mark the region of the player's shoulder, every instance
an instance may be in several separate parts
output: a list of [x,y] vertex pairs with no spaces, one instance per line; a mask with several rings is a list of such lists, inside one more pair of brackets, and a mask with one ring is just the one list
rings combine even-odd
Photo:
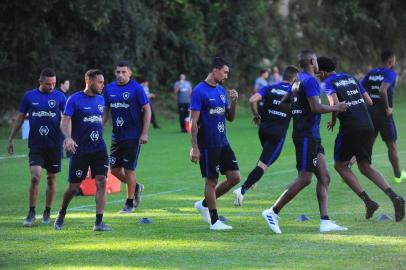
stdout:
[[393,69],[389,68],[385,68],[387,67],[383,68],[382,70],[385,75],[392,76],[397,76],[397,74]]
[[35,95],[37,95],[39,91],[37,88],[33,88],[35,89],[30,89],[25,91],[24,94],[24,96],[29,97]]
[[204,91],[207,89],[208,85],[206,82],[203,81],[199,83],[193,88],[192,94],[194,92],[196,93]]
[[118,82],[114,81],[109,83],[106,85],[105,84],[104,92],[107,92],[114,88],[116,85],[117,87],[117,83]]

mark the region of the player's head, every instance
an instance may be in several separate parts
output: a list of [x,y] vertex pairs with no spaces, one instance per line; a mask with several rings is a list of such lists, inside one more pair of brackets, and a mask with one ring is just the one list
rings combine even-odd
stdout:
[[186,80],[186,75],[182,73],[182,74],[179,75],[179,79],[182,81]]
[[61,81],[60,79],[60,89],[64,92],[65,92],[69,91],[70,85],[70,81],[66,79],[62,79]]
[[289,82],[291,85],[296,79],[297,75],[299,71],[295,66],[294,66],[291,65],[286,67],[283,73],[283,77],[284,81]]
[[40,87],[39,87],[41,91],[47,92],[51,92],[54,88],[56,84],[56,75],[53,69],[49,68],[45,68],[41,71],[40,75],[39,80]]
[[215,57],[212,62],[211,67],[211,73],[215,82],[221,84],[227,79],[228,79],[229,70],[229,66],[228,62],[224,59],[220,57]]
[[336,63],[334,59],[327,57],[322,56],[317,58],[318,66],[319,70],[319,74],[318,74],[321,81],[323,81],[328,77],[330,73],[334,72],[336,69]]
[[384,50],[381,54],[381,59],[382,63],[390,68],[393,68],[396,64],[396,57],[393,51],[389,50]]
[[118,62],[116,66],[115,73],[116,79],[119,85],[124,85],[128,83],[132,74],[131,68],[130,66],[130,62],[126,60],[122,60]]
[[305,69],[303,70],[312,69],[316,74],[318,71],[317,56],[315,52],[311,50],[303,50],[299,53],[298,58],[300,68]]
[[266,79],[269,77],[269,70],[267,69],[261,69],[260,72],[260,77],[262,77]]
[[104,87],[104,78],[103,73],[101,70],[97,69],[90,69],[92,70],[88,70],[85,74],[86,88],[90,90],[93,94],[101,94],[102,91]]

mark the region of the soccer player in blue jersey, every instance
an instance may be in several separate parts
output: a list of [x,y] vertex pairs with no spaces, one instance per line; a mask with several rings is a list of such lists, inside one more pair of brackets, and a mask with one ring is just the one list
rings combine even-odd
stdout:
[[[238,96],[238,92],[234,89],[230,90],[228,94],[231,102],[229,103],[226,90],[222,85],[224,81],[228,78],[229,70],[229,64],[223,58],[215,57],[211,65],[211,69],[206,79],[195,87],[192,92],[191,103],[190,107],[191,111],[190,121],[191,127],[191,138],[192,148],[190,152],[191,161],[195,163],[199,162],[202,176],[205,180],[205,199],[195,202],[195,207],[200,213],[205,221],[209,223],[211,230],[228,230],[233,228],[219,221],[217,210],[216,199],[223,195],[239,182],[240,178],[240,174],[238,164],[234,153],[230,146],[226,136],[226,120],[232,121],[235,117]],[[226,175],[226,180],[217,185],[218,181],[219,173]]]
[[322,82],[322,89],[328,97],[330,105],[333,105],[343,101],[347,103],[348,107],[347,111],[336,114],[332,113],[332,119],[328,127],[332,130],[338,116],[340,122],[340,126],[335,143],[334,152],[335,168],[344,180],[357,195],[364,201],[366,209],[366,218],[370,219],[379,206],[376,202],[372,200],[361,186],[356,176],[348,166],[352,156],[356,156],[358,167],[361,173],[373,182],[383,191],[387,194],[392,201],[395,209],[395,220],[400,221],[404,218],[405,212],[405,202],[403,198],[394,192],[390,186],[383,177],[383,175],[371,166],[372,147],[375,138],[374,133],[374,128],[365,103],[365,99],[370,106],[372,102],[368,94],[354,77],[344,73],[335,73],[336,66],[334,61],[327,57],[320,57],[318,60],[320,74],[319,75]]
[[365,89],[369,94],[373,101],[373,105],[368,107],[375,130],[375,138],[380,133],[382,139],[387,145],[389,159],[392,166],[395,178],[394,179],[395,183],[399,183],[406,179],[406,171],[400,169],[399,157],[396,144],[397,134],[395,123],[393,117],[393,98],[397,75],[394,69],[396,62],[396,56],[391,50],[386,50],[381,53],[382,67],[371,69],[361,82]]
[[[281,101],[284,96],[291,92],[291,86],[295,81],[298,71],[296,67],[288,66],[285,70],[283,75],[284,81],[263,87],[257,93],[251,96],[249,100],[254,122],[259,126],[259,138],[263,149],[256,167],[251,171],[243,185],[233,192],[235,198],[234,205],[241,206],[246,192],[257,182],[258,182],[268,168],[276,161],[280,154],[285,141],[286,133],[290,123],[291,115],[289,107],[285,108],[281,105]],[[261,113],[258,112],[257,103],[261,100],[263,104],[263,109]]]
[[45,210],[43,213],[42,223],[47,224],[51,223],[50,212],[55,195],[56,187],[56,175],[61,169],[62,134],[59,128],[62,113],[64,109],[66,101],[65,97],[60,91],[54,91],[56,80],[55,72],[51,69],[47,68],[41,71],[39,81],[39,87],[26,92],[20,105],[16,121],[8,139],[8,154],[14,154],[13,139],[21,127],[27,113],[29,117],[30,130],[28,142],[29,152],[29,162],[31,177],[31,181],[29,189],[29,211],[24,223],[25,226],[33,226],[36,217],[35,210],[39,188],[39,184],[43,167],[47,172],[47,185]]
[[90,166],[92,176],[94,177],[97,191],[95,196],[96,202],[96,219],[93,231],[109,231],[112,229],[102,222],[106,196],[106,180],[108,168],[108,159],[106,145],[103,136],[103,121],[104,99],[101,93],[104,87],[104,77],[102,71],[95,69],[91,69],[85,73],[86,88],[70,96],[67,102],[61,124],[61,128],[62,132],[65,137],[64,144],[64,149],[72,153],[69,165],[69,185],[63,195],[62,205],[54,224],[54,227],[57,231],[62,229],[67,209],[70,202],[77,192],[83,179],[85,179]]
[[137,183],[135,171],[137,166],[138,158],[140,152],[141,144],[146,144],[148,141],[148,131],[151,119],[151,111],[148,99],[142,86],[135,81],[131,79],[132,72],[128,61],[120,61],[117,65],[115,71],[116,81],[107,85],[104,92],[105,103],[104,124],[108,121],[110,111],[113,127],[110,160],[111,173],[121,181],[127,184],[127,199],[124,208],[119,212],[124,214],[133,212],[135,208],[139,205],[141,193],[144,185]]
[[330,179],[327,168],[320,136],[320,121],[322,113],[346,111],[347,106],[344,101],[332,106],[324,105],[320,103],[320,88],[315,75],[318,71],[317,56],[313,51],[305,50],[299,54],[299,65],[304,71],[298,74],[298,82],[293,85],[292,90],[292,97],[293,133],[292,135],[296,151],[296,167],[298,171],[298,176],[281,195],[270,209],[263,211],[262,215],[272,231],[278,234],[282,233],[279,227],[279,213],[284,206],[288,203],[305,187],[310,184],[313,173],[315,173],[317,178],[317,198],[319,203],[320,217],[320,232],[339,231],[347,230],[347,228],[338,225],[331,221],[328,215],[328,187]]

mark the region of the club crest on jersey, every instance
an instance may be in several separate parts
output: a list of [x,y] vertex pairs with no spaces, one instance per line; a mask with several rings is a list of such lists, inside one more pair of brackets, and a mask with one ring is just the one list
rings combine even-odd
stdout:
[[315,158],[314,157],[313,162],[314,167],[316,167],[317,163],[317,158]]
[[227,102],[226,101],[226,99],[225,95],[220,95],[220,97],[223,103]]
[[116,158],[114,157],[110,157],[110,158],[109,162],[110,160],[110,165],[114,165],[116,162]]
[[124,92],[123,95],[124,100],[128,100],[130,96],[130,93],[128,92]]
[[50,108],[54,108],[56,104],[56,101],[54,100],[50,100],[49,99],[48,104]]
[[103,109],[103,105],[100,105],[99,103],[98,108],[101,113],[103,113],[104,107]]
[[82,177],[83,173],[83,171],[81,170],[76,170],[76,172],[75,173],[78,178]]
[[39,132],[41,136],[45,136],[48,135],[49,131],[49,128],[46,126],[42,126],[39,128]]

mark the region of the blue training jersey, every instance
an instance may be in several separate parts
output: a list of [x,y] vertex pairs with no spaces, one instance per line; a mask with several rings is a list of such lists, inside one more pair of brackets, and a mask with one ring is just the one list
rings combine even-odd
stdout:
[[366,105],[362,95],[366,91],[354,77],[344,73],[335,73],[328,76],[325,81],[321,85],[321,87],[327,96],[335,93],[337,95],[339,102],[345,101],[348,106],[347,111],[338,113],[337,117],[340,119],[340,133],[349,133],[360,130],[373,130],[373,125]]
[[291,84],[284,82],[280,82],[271,85],[265,86],[260,89],[258,93],[261,95],[263,103],[263,108],[260,115],[261,117],[261,122],[259,128],[260,132],[272,135],[281,137],[285,137],[290,122],[291,116],[291,112],[289,111],[287,112],[282,109],[280,105],[280,100],[287,94],[291,92]]
[[318,82],[316,78],[305,72],[300,72],[298,75],[298,80],[292,88],[292,97],[293,99],[292,104],[293,126],[293,132],[292,137],[309,137],[319,139],[320,137],[320,126],[321,114],[312,112],[307,97],[315,97],[320,98],[320,87]]
[[373,106],[372,104],[373,109],[385,110],[384,104],[381,98],[379,91],[380,87],[382,83],[387,83],[391,86],[388,89],[388,99],[389,107],[392,107],[393,103],[394,89],[395,88],[397,73],[393,70],[385,67],[383,68],[375,68],[369,71],[363,79],[361,83],[370,96],[373,101]]
[[225,113],[229,106],[226,91],[221,85],[212,86],[204,82],[200,82],[193,90],[191,96],[191,102],[190,109],[193,111],[200,111],[200,116],[198,124],[199,128],[197,137],[199,148],[201,149],[218,147],[222,147],[228,145],[226,134],[226,122]]
[[38,89],[33,89],[26,92],[19,107],[19,112],[26,114],[28,113],[30,129],[28,143],[29,148],[35,149],[38,148],[55,148],[62,147],[62,141],[63,137],[60,128],[61,114],[65,108],[66,98],[61,92],[54,90],[49,93],[42,92]]
[[143,112],[142,110],[143,106],[149,103],[148,98],[142,86],[133,80],[130,80],[126,85],[120,85],[116,82],[113,82],[107,85],[104,90],[105,106],[111,108],[112,124],[113,126],[112,141],[122,141],[132,139],[139,139],[143,128]]
[[71,95],[67,101],[64,113],[67,116],[71,117],[72,123],[72,139],[77,143],[78,147],[75,154],[83,154],[95,152],[103,150],[107,147],[103,138],[103,124],[102,122],[104,106],[104,98],[100,95],[91,96],[87,95],[82,91],[81,91]]

